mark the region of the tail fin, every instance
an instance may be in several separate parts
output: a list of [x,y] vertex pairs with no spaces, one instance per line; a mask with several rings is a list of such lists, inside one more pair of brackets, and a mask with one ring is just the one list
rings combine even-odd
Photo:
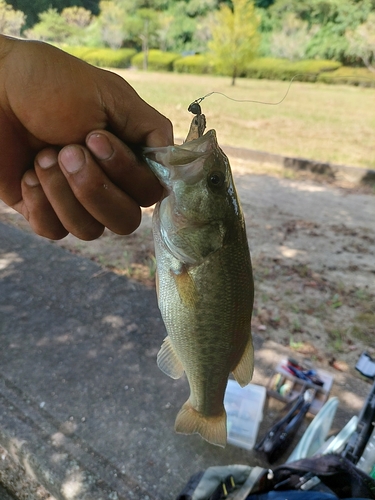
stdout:
[[206,417],[193,408],[189,400],[182,406],[176,418],[175,425],[175,431],[179,433],[188,434],[198,433],[203,438],[212,444],[225,447],[227,439],[226,418],[226,413],[224,407],[221,416]]

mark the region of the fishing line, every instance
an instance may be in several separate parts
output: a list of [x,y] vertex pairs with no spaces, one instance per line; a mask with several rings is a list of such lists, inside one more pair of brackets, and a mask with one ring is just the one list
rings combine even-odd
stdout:
[[205,98],[209,97],[214,94],[218,94],[223,96],[228,99],[237,102],[241,102],[254,103],[268,105],[273,105],[275,106],[281,104],[286,98],[289,92],[291,86],[293,82],[296,77],[301,75],[296,73],[290,81],[287,89],[282,99],[277,102],[269,102],[256,100],[246,99],[236,99],[229,96],[221,92],[217,91],[213,91],[199,98],[194,101],[189,105],[188,110],[190,112],[197,115],[201,114],[201,109],[200,104]]
[[[269,105],[275,106],[281,104],[285,100],[288,95],[291,86],[294,80],[299,76],[306,76],[306,74],[295,74],[290,81],[287,89],[282,99],[277,102],[269,102],[256,100],[246,99],[239,99],[233,98],[221,92],[217,91],[213,91],[197,99],[190,104],[188,108],[188,111],[196,115],[200,115],[202,113],[201,110],[200,103],[205,99],[209,97],[214,94],[221,95],[230,100],[237,102],[242,102]],[[343,75],[339,76],[333,77],[333,79],[346,78],[356,78],[355,76],[349,75]],[[373,81],[373,79],[369,77],[363,76],[362,78],[368,80]]]

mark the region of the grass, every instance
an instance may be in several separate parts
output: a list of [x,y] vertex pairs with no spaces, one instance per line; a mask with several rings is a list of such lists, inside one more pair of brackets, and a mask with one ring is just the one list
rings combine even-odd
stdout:
[[[271,106],[252,103],[237,103],[215,94],[201,102],[202,109],[207,118],[208,128],[216,128],[220,144],[255,149],[288,156],[294,156],[368,168],[375,168],[374,144],[375,130],[375,89],[347,86],[293,82],[288,95],[282,103],[276,106]],[[212,91],[219,91],[237,99],[251,99],[270,102],[278,102],[284,96],[289,84],[288,82],[262,80],[240,79],[235,87],[231,87],[229,78],[200,75],[143,72],[131,70],[115,70],[130,83],[145,100],[171,119],[174,126],[176,137],[182,138],[186,136],[192,115],[187,112],[188,105],[196,99]]]
[[345,334],[342,330],[342,329],[338,327],[328,331],[328,334],[330,338],[330,344],[334,351],[342,351],[345,339]]
[[290,336],[289,345],[292,350],[297,350],[303,347],[303,342],[296,342],[293,340],[293,336],[292,335]]

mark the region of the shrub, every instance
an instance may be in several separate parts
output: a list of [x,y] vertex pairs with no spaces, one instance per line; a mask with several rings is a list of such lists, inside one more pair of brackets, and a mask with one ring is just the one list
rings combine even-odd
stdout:
[[252,61],[248,65],[244,76],[251,78],[259,78],[283,80],[289,80],[293,78],[300,81],[317,81],[318,75],[323,72],[332,71],[338,69],[341,65],[341,63],[336,61],[318,60],[309,60],[294,62],[292,62],[286,59],[260,58]]
[[[181,57],[179,54],[170,52],[165,52],[155,49],[151,49],[148,54],[148,69],[155,71],[172,71],[174,61]],[[141,69],[143,68],[144,54],[145,53],[141,52],[132,57],[131,61],[131,65]]]
[[181,58],[175,61],[173,67],[176,72],[182,73],[205,74],[210,74],[215,73],[215,66],[213,62],[208,55],[202,54],[195,55],[189,55]]
[[59,47],[66,52],[72,55],[81,59],[85,59],[83,58],[89,53],[96,49],[91,47],[77,46],[67,46],[63,45]]
[[286,67],[290,66],[290,61],[285,59],[281,59],[271,58],[266,57],[264,58],[257,58],[250,62],[247,67],[243,76],[251,78],[262,79],[279,79]]
[[375,87],[375,74],[366,68],[356,67],[358,68],[342,66],[335,71],[320,74],[317,81],[332,84],[346,84],[358,86],[369,87]]
[[130,66],[130,62],[136,51],[135,49],[126,48],[116,49],[104,48],[100,48],[89,52],[88,54],[84,56],[84,60],[92,64],[103,67],[121,68],[125,68]]
[[64,47],[64,50],[72,55],[78,57],[91,64],[103,67],[124,68],[129,67],[131,59],[136,52],[135,49],[123,48],[119,49],[101,48],[77,47]]
[[340,62],[331,60],[304,60],[296,62],[290,63],[296,71],[303,73],[314,73],[316,74],[328,71],[332,71],[338,69],[343,65]]

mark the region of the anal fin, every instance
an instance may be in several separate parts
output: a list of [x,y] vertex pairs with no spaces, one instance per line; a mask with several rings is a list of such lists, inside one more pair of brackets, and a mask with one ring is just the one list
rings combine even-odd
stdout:
[[180,360],[171,343],[169,336],[167,336],[164,340],[160,350],[157,356],[157,363],[159,368],[167,375],[174,379],[178,379],[183,375],[184,369],[182,364]]
[[250,337],[246,346],[243,354],[238,364],[232,373],[237,382],[243,387],[250,383],[253,375],[254,361],[254,354],[253,345]]

